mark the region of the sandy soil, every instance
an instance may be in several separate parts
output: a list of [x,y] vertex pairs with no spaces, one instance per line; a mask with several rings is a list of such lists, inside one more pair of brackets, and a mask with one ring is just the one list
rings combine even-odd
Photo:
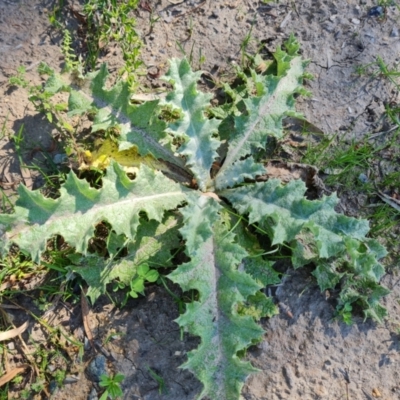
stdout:
[[[137,12],[138,28],[144,41],[143,57],[149,70],[167,72],[169,57],[182,57],[177,41],[191,58],[195,67],[205,57],[201,67],[217,81],[232,71],[232,63],[240,63],[240,47],[250,30],[254,39],[249,43],[248,52],[261,46],[264,53],[272,52],[293,31],[300,42],[303,56],[311,61],[309,69],[316,79],[306,82],[306,88],[312,92],[312,98],[300,100],[298,109],[304,113],[308,121],[327,134],[338,132],[349,137],[362,138],[367,132],[378,132],[388,128],[381,117],[386,103],[399,101],[399,95],[387,79],[357,75],[354,70],[358,65],[372,63],[378,54],[391,66],[399,62],[400,47],[399,26],[399,10],[388,6],[382,19],[367,14],[375,2],[369,0],[303,1],[281,1],[268,3],[246,0],[214,0],[196,1],[146,0]],[[282,285],[273,294],[281,306],[281,314],[262,323],[266,331],[264,343],[248,352],[248,357],[261,372],[247,379],[242,398],[250,400],[301,399],[351,400],[380,398],[387,400],[400,399],[400,337],[399,333],[400,293],[399,278],[392,274],[385,275],[383,283],[393,291],[384,301],[390,316],[382,327],[356,318],[352,327],[333,320],[334,302],[327,293],[321,293],[307,272],[289,271]],[[178,315],[178,309],[169,295],[161,288],[153,286],[147,289],[145,298],[130,301],[123,310],[115,309],[103,299],[95,305],[90,321],[96,340],[101,344],[112,333],[121,335],[103,345],[110,370],[122,373],[127,377],[123,383],[124,399],[155,399],[185,400],[194,399],[201,389],[200,383],[189,373],[177,368],[184,362],[186,352],[195,347],[198,339],[185,336],[181,341],[179,328],[173,321]],[[8,78],[16,74],[18,66],[23,65],[27,68],[26,78],[34,84],[41,83],[35,68],[40,61],[45,61],[58,71],[62,66],[59,34],[48,24],[48,11],[55,2],[42,0],[0,0],[0,124],[5,135],[0,142],[0,186],[10,196],[19,182],[35,187],[41,185],[40,174],[21,168],[12,138],[23,127],[24,145],[22,156],[27,164],[44,162],[43,152],[53,157],[60,150],[52,144],[55,132],[42,115],[37,114],[27,100],[26,90],[9,87]],[[77,381],[54,393],[51,399],[96,399],[96,387],[84,373],[85,364],[75,368]],[[67,303],[54,309],[52,323],[63,325],[79,339],[84,340],[80,306],[68,307]],[[102,57],[114,70],[123,62],[116,49]],[[149,368],[165,380],[166,391],[161,394]],[[34,339],[46,335],[32,322],[29,331]],[[69,27],[76,30],[78,26],[71,13],[67,12],[65,17]],[[149,6],[159,18],[152,30],[149,21]],[[154,88],[163,83],[150,77],[145,84]],[[66,1],[66,7],[80,8],[79,2]],[[16,320],[26,317],[13,311]]]

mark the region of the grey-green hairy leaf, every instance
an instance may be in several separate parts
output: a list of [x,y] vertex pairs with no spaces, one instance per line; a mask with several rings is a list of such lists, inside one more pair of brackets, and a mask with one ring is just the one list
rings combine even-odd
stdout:
[[166,178],[162,173],[153,171],[143,165],[135,178],[132,182],[119,165],[115,163],[107,169],[106,175],[102,180],[102,187],[98,189],[91,188],[86,180],[80,180],[72,171],[68,176],[66,182],[60,190],[60,196],[57,200],[46,198],[38,191],[30,191],[21,185],[18,190],[20,196],[16,204],[14,215],[0,215],[0,227],[5,231],[1,238],[1,250],[7,249],[11,243],[15,243],[23,250],[29,252],[34,260],[39,261],[40,255],[45,249],[47,239],[60,233],[70,245],[75,247],[78,253],[86,253],[88,240],[93,236],[95,225],[102,221],[108,221],[117,234],[123,234],[130,238],[134,238],[139,224],[139,212],[145,212],[149,218],[161,222],[165,210],[174,208],[184,201],[185,193],[181,186]]
[[[252,317],[241,315],[235,310],[239,303],[245,302],[249,296],[255,295],[260,287],[250,276],[243,272],[239,272],[238,267],[248,253],[234,241],[234,237],[217,218],[220,207],[215,200],[204,196],[199,196],[197,202],[193,201],[181,211],[187,226],[181,230],[183,238],[188,241],[187,249],[192,261],[178,267],[169,277],[185,290],[196,289],[199,293],[199,300],[187,305],[186,313],[179,317],[177,322],[191,333],[200,336],[201,342],[199,348],[188,353],[188,360],[183,366],[196,374],[204,386],[199,398],[206,396],[212,399],[228,400],[237,399],[246,376],[254,370],[248,362],[241,361],[237,356],[237,352],[246,348],[254,341],[260,339],[263,331],[254,321]],[[201,215],[213,217],[215,222],[209,221],[208,226],[204,224]],[[197,237],[194,241],[194,231]],[[231,340],[233,334],[236,340]]]
[[235,116],[235,129],[229,140],[229,145],[225,161],[218,175],[227,175],[230,168],[238,161],[249,156],[257,150],[265,146],[268,136],[273,136],[278,138],[282,138],[282,120],[286,116],[294,113],[294,99],[293,95],[301,90],[301,85],[305,67],[307,63],[302,60],[300,56],[294,55],[289,55],[284,52],[278,52],[275,54],[279,72],[277,76],[267,75],[264,78],[262,95],[255,97],[246,98],[242,100],[246,108],[246,112],[238,116]]
[[169,125],[170,132],[174,135],[184,137],[185,141],[179,149],[178,153],[186,157],[186,163],[193,173],[197,181],[199,188],[204,191],[210,184],[210,170],[213,162],[217,155],[216,151],[221,143],[212,136],[218,131],[219,120],[206,118],[205,113],[207,107],[209,107],[212,95],[203,93],[197,91],[197,82],[200,78],[202,72],[193,72],[190,67],[189,62],[185,59],[182,60],[172,59],[170,69],[165,78],[174,85],[174,90],[167,95],[166,102],[180,109],[182,113],[181,118],[176,122]]

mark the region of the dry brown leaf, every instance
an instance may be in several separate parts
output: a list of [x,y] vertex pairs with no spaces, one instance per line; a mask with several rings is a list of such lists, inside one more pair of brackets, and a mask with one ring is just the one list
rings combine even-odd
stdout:
[[18,367],[11,370],[1,377],[0,378],[0,387],[11,381],[14,377],[23,372],[30,366],[28,365],[24,365],[19,367]]
[[22,166],[20,168],[21,174],[22,176],[26,187],[31,190],[33,189],[33,181],[30,170],[29,169]]
[[373,388],[372,391],[372,393],[373,397],[378,398],[382,397],[381,393],[380,392],[377,388]]
[[0,342],[3,341],[8,340],[15,337],[19,335],[25,331],[29,325],[28,321],[27,321],[19,327],[17,328],[15,328],[5,332],[0,332]]
[[399,211],[400,211],[400,201],[394,198],[389,196],[378,190],[377,189],[377,193],[381,200],[388,204],[392,207]]
[[90,328],[88,319],[90,312],[89,304],[83,291],[82,290],[81,297],[81,302],[82,314],[84,329],[88,339],[93,349],[95,348],[94,346],[93,335]]
[[0,285],[0,292],[1,292],[12,287],[12,286],[11,282],[8,281]]
[[309,192],[308,193],[309,198],[317,198],[323,193],[328,192],[322,180],[318,175],[319,170],[315,167],[307,164],[291,163],[278,160],[272,160],[264,164],[266,169],[266,174],[257,177],[256,181],[266,181],[272,178],[280,179],[283,183],[287,183],[293,180],[302,180],[306,185]]
[[213,192],[206,192],[201,194],[204,196],[213,198],[217,201],[220,202],[221,200],[218,196],[218,195]]

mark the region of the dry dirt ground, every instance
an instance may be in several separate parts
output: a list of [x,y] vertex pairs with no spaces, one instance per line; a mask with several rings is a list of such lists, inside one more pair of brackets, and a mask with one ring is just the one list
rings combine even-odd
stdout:
[[[384,17],[368,16],[368,11],[378,4],[371,0],[316,0],[264,2],[248,0],[142,0],[137,12],[138,28],[144,42],[143,57],[148,70],[166,72],[169,58],[182,56],[176,42],[180,42],[196,67],[205,56],[201,68],[217,80],[232,70],[232,63],[240,63],[240,47],[251,28],[252,38],[248,50],[254,50],[262,45],[262,52],[273,51],[293,31],[300,42],[303,56],[311,61],[309,69],[316,79],[305,82],[313,97],[300,100],[298,109],[304,113],[308,121],[327,134],[336,133],[359,138],[369,132],[377,132],[387,129],[381,118],[386,103],[399,101],[397,93],[386,78],[355,75],[355,66],[373,62],[379,54],[391,67],[400,61],[399,10],[388,6]],[[248,400],[303,399],[349,400],[400,399],[400,283],[396,274],[387,274],[382,282],[393,291],[384,301],[390,316],[381,327],[356,317],[355,324],[349,327],[333,319],[334,301],[321,293],[308,273],[289,270],[282,283],[273,294],[281,306],[281,314],[263,322],[266,333],[262,344],[248,352],[248,357],[261,372],[249,378],[243,390],[243,398]],[[177,368],[184,362],[186,352],[197,345],[197,339],[184,336],[181,340],[179,328],[173,321],[178,315],[178,308],[169,295],[160,287],[152,286],[146,290],[146,297],[131,301],[121,311],[115,308],[105,299],[100,299],[91,312],[90,323],[97,342],[102,343],[109,370],[122,373],[126,377],[123,383],[124,399],[169,400],[193,400],[201,389],[200,383],[189,373]],[[52,129],[43,116],[37,114],[27,100],[26,91],[10,87],[8,80],[21,64],[27,68],[26,78],[33,83],[41,83],[35,68],[41,60],[58,70],[62,68],[59,33],[51,28],[48,21],[48,12],[56,2],[44,0],[0,0],[0,125],[5,136],[0,142],[0,184],[8,195],[12,194],[18,181],[32,187],[41,183],[38,174],[20,168],[14,145],[7,135],[16,135],[22,125],[25,147],[23,158],[27,164],[39,158],[43,150],[53,157],[59,149],[52,145]],[[72,375],[63,388],[54,392],[51,398],[59,400],[97,399],[96,386],[82,364],[71,367]],[[59,304],[52,314],[51,323],[62,326],[83,342],[82,312],[79,305]],[[31,319],[29,331],[23,335],[29,346],[33,339],[44,340],[46,333]],[[114,71],[122,63],[119,53],[116,48],[103,57]],[[151,370],[162,377],[166,384],[162,394]],[[12,310],[15,322],[26,320],[26,314],[22,311]],[[66,12],[69,26],[73,31],[77,26],[71,13]],[[158,19],[151,30],[149,7]],[[147,83],[149,87],[157,87],[162,82],[151,78]],[[79,7],[79,3],[65,1],[66,7]],[[113,332],[113,339],[104,344]]]

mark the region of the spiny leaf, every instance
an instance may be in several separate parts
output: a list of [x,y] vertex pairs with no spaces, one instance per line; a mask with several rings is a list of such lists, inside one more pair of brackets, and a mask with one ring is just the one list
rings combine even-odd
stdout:
[[279,312],[278,308],[271,298],[268,297],[263,293],[259,291],[254,295],[248,297],[246,302],[239,305],[238,310],[239,315],[246,315],[250,316],[256,320],[260,320],[262,318],[271,317],[278,314]]
[[[89,286],[87,294],[90,297],[92,305],[102,293],[105,293],[107,284],[115,280],[129,286],[133,279],[137,276],[143,276],[148,281],[153,281],[152,277],[156,271],[149,273],[149,264],[166,267],[171,266],[171,257],[170,250],[177,247],[179,243],[177,232],[178,220],[172,215],[168,215],[162,223],[153,220],[147,221],[141,220],[134,241],[130,241],[127,247],[128,256],[122,258],[117,260],[106,260],[102,257],[91,254],[86,257],[74,254],[69,257],[72,262],[69,268],[76,273],[81,275]],[[121,246],[125,241],[124,237],[120,242]]]
[[249,227],[243,223],[243,218],[232,213],[222,212],[221,215],[221,219],[227,228],[235,234],[235,242],[237,243],[247,251],[248,257],[244,258],[242,264],[243,269],[247,273],[259,284],[263,287],[276,284],[280,282],[280,274],[272,268],[275,262],[263,258],[277,251],[278,247],[274,250],[269,250],[266,255],[264,250],[262,249],[256,236],[250,232]]
[[15,213],[11,216],[0,216],[0,227],[4,224],[3,231],[10,230],[2,234],[0,251],[6,250],[12,242],[31,254],[34,260],[39,261],[40,255],[46,247],[46,241],[54,235],[59,234],[80,253],[86,253],[87,242],[93,235],[95,225],[102,221],[108,221],[117,234],[123,234],[132,239],[134,238],[139,221],[139,212],[146,212],[149,219],[161,221],[165,210],[172,209],[186,199],[183,189],[160,173],[152,171],[143,165],[132,182],[118,164],[114,163],[107,169],[107,174],[102,180],[102,188],[98,190],[91,188],[86,181],[78,179],[76,175],[72,172],[68,175],[66,183],[60,188],[60,197],[55,200],[46,198],[37,191],[30,191],[21,185],[19,189],[20,199],[16,202]]
[[265,260],[261,257],[249,257],[244,260],[244,268],[247,273],[261,285],[264,287],[271,285],[275,285],[281,281],[279,273],[273,269],[274,261]]
[[100,69],[87,75],[86,79],[89,83],[91,93],[87,94],[84,90],[71,89],[58,74],[51,75],[46,85],[49,94],[54,94],[59,91],[66,90],[71,91],[68,104],[70,116],[79,114],[96,112],[92,127],[92,131],[106,130],[112,127],[117,127],[120,132],[120,150],[126,150],[134,146],[138,148],[139,152],[142,156],[151,155],[157,159],[161,159],[179,168],[182,174],[188,175],[184,168],[183,160],[175,156],[168,136],[165,132],[166,124],[157,117],[158,100],[147,102],[140,106],[132,105],[129,100],[130,96],[129,85],[121,80],[109,89],[106,88],[107,84],[108,73],[105,63]]
[[244,160],[240,160],[233,164],[229,170],[222,174],[217,174],[215,181],[215,185],[217,190],[235,186],[241,183],[246,179],[254,179],[258,175],[266,174],[266,170],[262,164],[257,164],[253,158],[254,157],[249,157]]
[[217,155],[216,151],[220,145],[219,141],[212,136],[217,132],[220,121],[213,119],[209,119],[205,117],[205,111],[209,104],[212,95],[197,91],[197,82],[200,78],[202,72],[192,72],[190,65],[186,59],[180,60],[172,59],[170,69],[164,78],[174,85],[174,90],[167,95],[166,101],[182,110],[182,117],[176,122],[168,126],[171,134],[184,137],[186,142],[178,149],[179,154],[184,155],[187,161],[186,163],[193,173],[201,190],[205,191],[210,182],[210,170],[213,162]]
[[168,213],[161,224],[154,220],[146,221],[147,222],[142,221],[138,228],[135,240],[128,245],[128,249],[129,258],[133,260],[136,264],[143,264],[146,262],[153,266],[162,267],[168,267],[172,266],[172,257],[171,250],[179,248],[180,240],[178,237],[178,228],[180,225],[180,217]]
[[235,117],[235,129],[229,142],[229,146],[225,161],[218,174],[221,177],[228,174],[228,170],[238,161],[247,157],[259,149],[264,147],[267,141],[268,136],[273,136],[278,138],[282,138],[282,121],[285,116],[294,114],[294,99],[293,95],[300,90],[303,75],[306,63],[299,57],[289,57],[290,61],[288,68],[286,68],[284,75],[273,76],[267,75],[264,81],[264,93],[262,96],[243,99],[246,109],[246,114]]
[[344,272],[339,272],[333,263],[320,261],[315,269],[312,273],[316,279],[321,291],[324,291],[328,289],[334,289],[344,275]]
[[261,182],[234,189],[227,189],[219,192],[219,197],[226,197],[241,214],[249,214],[250,223],[258,222],[272,231],[272,245],[300,239],[299,233],[304,230],[305,234],[311,231],[317,245],[319,257],[328,258],[337,254],[338,250],[345,247],[341,236],[350,235],[357,239],[364,238],[369,229],[367,221],[354,219],[335,212],[334,208],[338,201],[336,195],[325,197],[321,200],[311,201],[304,198],[304,194],[306,190],[305,184],[300,180],[294,180],[283,186],[279,180],[273,179],[266,182]]
[[[129,103],[130,91],[127,83],[120,81],[109,90],[105,89],[108,73],[104,64],[99,71],[90,75],[92,93],[95,104],[100,111],[96,115],[92,129],[97,130],[117,126],[121,128],[120,139],[120,150],[126,150],[134,145],[137,146],[141,155],[145,155],[150,154],[157,158],[182,166],[183,164],[178,158],[174,157],[172,150],[168,148],[165,144],[167,143],[165,131],[166,126],[164,122],[156,118],[154,111],[158,104],[158,101],[153,101],[147,102],[140,106],[134,106]],[[164,145],[160,144],[163,140]]]
[[371,318],[381,324],[387,315],[387,311],[379,302],[382,297],[387,295],[390,291],[378,283],[366,278],[351,276],[350,274],[347,278],[341,289],[338,307],[339,309],[347,304],[358,303],[364,311],[365,318]]
[[[228,189],[218,193],[222,197],[226,197],[241,214],[249,214],[250,223],[257,223],[266,230],[271,230],[272,244],[290,243],[293,250],[292,259],[293,264],[296,268],[309,263],[316,263],[316,268],[312,275],[316,277],[321,290],[334,289],[338,283],[342,284],[343,304],[358,302],[362,304],[364,309],[369,310],[367,315],[381,321],[383,312],[378,299],[387,293],[386,289],[378,284],[384,273],[384,267],[377,261],[387,253],[380,244],[373,240],[365,237],[369,229],[367,221],[348,217],[335,212],[334,208],[338,201],[335,195],[324,197],[320,200],[311,201],[304,198],[305,186],[303,182],[299,180],[290,182],[285,186],[275,179],[234,189]],[[367,295],[362,291],[371,284],[374,289],[373,293]],[[361,283],[352,278],[357,276]],[[375,288],[381,288],[376,293]]]
[[216,216],[222,210],[215,200],[201,195],[196,203],[193,199],[183,211],[186,228],[181,230],[182,236],[187,242],[188,253],[192,261],[179,266],[169,277],[185,290],[196,289],[199,293],[199,300],[187,305],[187,311],[176,321],[191,333],[201,337],[201,343],[199,347],[188,354],[188,360],[183,366],[194,372],[204,386],[199,398],[207,396],[212,399],[226,400],[237,399],[246,376],[254,370],[249,363],[240,361],[237,356],[237,352],[246,348],[254,341],[259,340],[262,330],[250,316],[240,316],[236,310],[239,303],[245,302],[249,296],[254,295],[260,287],[248,274],[238,271],[238,267],[247,254],[243,248],[234,242],[234,234],[228,231],[218,219],[209,220],[208,224],[203,223],[206,217]]

